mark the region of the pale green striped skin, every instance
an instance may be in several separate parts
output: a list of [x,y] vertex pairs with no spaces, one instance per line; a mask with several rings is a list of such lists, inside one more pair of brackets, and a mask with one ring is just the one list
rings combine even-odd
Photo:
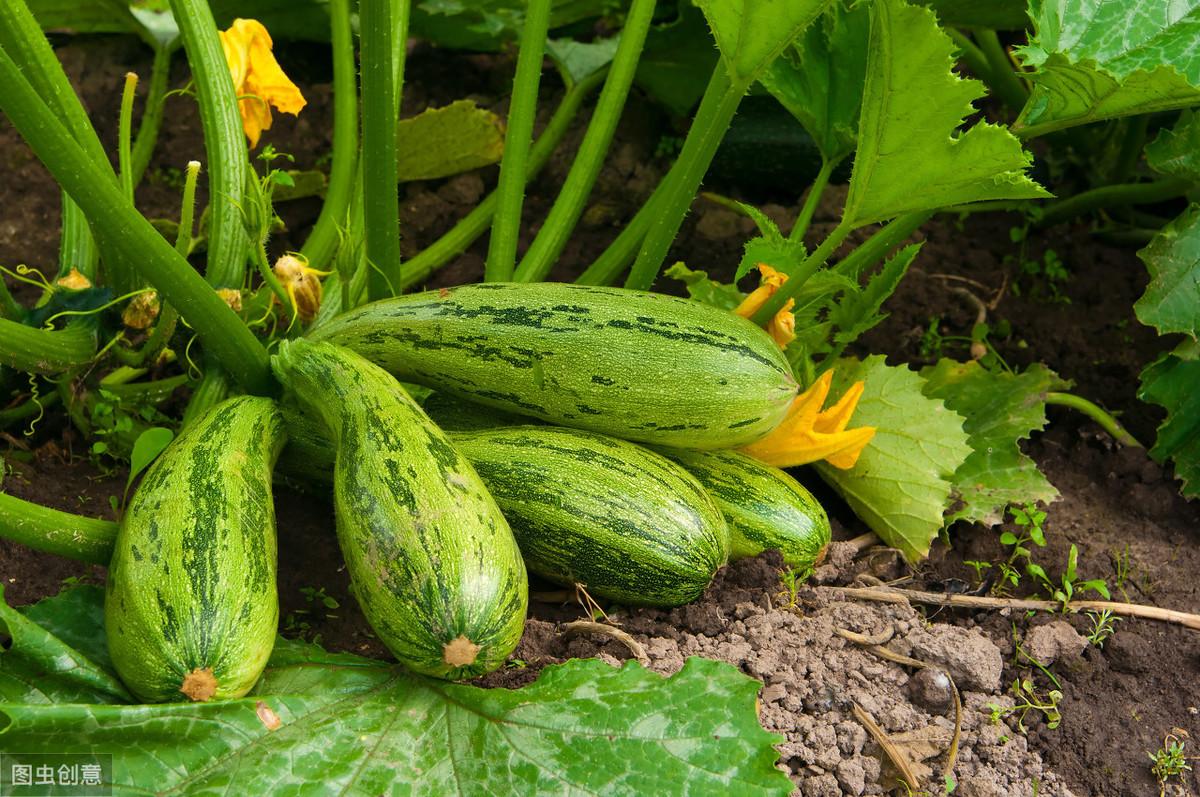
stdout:
[[258,679],[271,652],[277,632],[276,537],[271,488],[272,467],[286,440],[281,416],[271,399],[239,396],[222,402],[188,426],[149,468],[127,508],[119,528],[107,578],[105,616],[109,650],[119,675],[135,696],[146,703],[189,700],[181,690],[187,674],[209,668],[216,681],[214,699],[244,696]]
[[[501,666],[521,638],[527,606],[528,586],[524,564],[506,520],[474,470],[391,375],[352,352],[327,343],[283,342],[272,366],[293,399],[324,426],[336,453],[333,479],[338,538],[360,606],[375,632],[398,660],[416,672],[455,680],[479,675]],[[464,646],[479,646],[473,655],[462,656]]]
[[564,585],[582,584],[590,594],[628,604],[674,606],[696,600],[728,556],[728,540],[724,519],[712,499],[692,476],[660,455],[632,443],[580,430],[540,426],[524,426],[452,434],[452,442],[473,464],[509,520],[529,570]]
[[831,528],[825,511],[806,488],[784,471],[736,451],[707,452],[660,449],[661,453],[681,465],[699,480],[721,509],[729,527],[731,560],[755,556],[767,550],[780,550],[787,564],[796,569],[808,569],[821,562],[831,538]]
[[762,329],[731,313],[686,299],[641,291],[554,283],[489,283],[404,296],[369,304],[336,318],[313,332],[313,337],[351,348],[404,380],[419,383],[480,403],[564,426],[587,429],[625,439],[677,447],[707,449],[740,447],[759,439],[781,422],[798,388],[781,350]]

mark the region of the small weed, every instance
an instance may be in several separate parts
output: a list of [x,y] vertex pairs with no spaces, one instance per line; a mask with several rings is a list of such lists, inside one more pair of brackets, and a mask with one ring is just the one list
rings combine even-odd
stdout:
[[941,317],[931,317],[928,325],[920,340],[918,350],[921,357],[927,359],[935,359],[942,357],[945,340],[939,329],[942,321]]
[[1012,293],[1017,296],[1025,294],[1034,299],[1060,303],[1070,303],[1070,298],[1063,294],[1062,289],[1072,279],[1072,274],[1055,250],[1046,248],[1040,260],[1027,256],[1028,242],[1028,232],[1033,219],[1029,218],[1024,225],[1010,228],[1010,239],[1019,246],[1017,255],[1004,258],[1007,263],[1018,265],[1017,274],[1011,285]]
[[1193,769],[1187,762],[1190,757],[1186,756],[1184,752],[1185,742],[1173,734],[1168,734],[1159,750],[1147,754],[1152,762],[1151,771],[1158,781],[1160,788],[1160,797],[1165,793],[1167,781],[1172,777],[1182,778],[1182,773]]
[[1026,566],[1027,573],[1035,578],[1045,589],[1051,599],[1060,603],[1065,614],[1068,603],[1077,595],[1089,591],[1095,592],[1107,600],[1111,595],[1104,580],[1100,579],[1078,580],[1077,575],[1078,550],[1076,545],[1072,544],[1069,551],[1067,567],[1060,580],[1061,586],[1054,583],[1040,566],[1030,561]]
[[524,669],[528,666],[525,660],[518,658],[512,658],[506,662],[506,667],[510,669]]
[[990,721],[994,724],[998,724],[1002,718],[1016,716],[1019,731],[1024,735],[1027,731],[1024,722],[1030,711],[1039,711],[1044,715],[1047,729],[1056,729],[1060,723],[1062,716],[1058,703],[1062,700],[1063,694],[1059,689],[1051,689],[1042,696],[1030,678],[1019,679],[1014,680],[1010,691],[1016,699],[1014,706],[1006,708],[992,702],[986,706],[990,711]]
[[798,570],[789,566],[780,572],[780,580],[784,590],[779,594],[787,596],[787,608],[796,608],[799,588],[804,584],[812,573],[811,568]]
[[1098,613],[1092,612],[1087,613],[1091,623],[1091,630],[1086,638],[1089,643],[1098,648],[1102,648],[1104,644],[1115,632],[1115,624],[1121,619],[1114,616],[1111,610],[1106,609]]
[[300,591],[309,603],[320,603],[326,609],[336,609],[340,608],[340,603],[332,597],[326,594],[324,588],[302,587]]
[[973,568],[975,572],[975,583],[978,584],[982,583],[983,579],[983,573],[991,568],[992,564],[990,562],[973,560],[965,560],[964,564]]
[[1109,553],[1112,561],[1115,573],[1115,578],[1114,589],[1119,593],[1126,602],[1129,602],[1129,597],[1126,589],[1126,585],[1130,577],[1130,561],[1129,546],[1127,542],[1120,552]]

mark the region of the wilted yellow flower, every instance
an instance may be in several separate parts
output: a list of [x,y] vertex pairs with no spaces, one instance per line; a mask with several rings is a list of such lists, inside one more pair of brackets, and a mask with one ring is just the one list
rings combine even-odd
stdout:
[[219,297],[236,313],[240,313],[243,309],[242,298],[242,294],[240,290],[231,288],[221,288],[216,291]]
[[138,294],[131,299],[122,312],[122,321],[127,328],[138,330],[144,330],[149,328],[159,316],[160,310],[160,304],[157,293],[153,291],[147,291]]
[[235,19],[231,27],[219,33],[221,42],[239,101],[239,110],[242,117],[244,131],[252,148],[257,146],[262,131],[270,128],[272,123],[271,104],[281,112],[297,115],[307,102],[298,89],[284,73],[272,53],[272,40],[265,27],[255,19]]
[[307,261],[293,255],[284,255],[278,259],[273,267],[273,272],[291,299],[294,314],[303,322],[307,323],[315,317],[320,307],[322,296],[322,284],[319,278],[332,272],[319,271],[308,266]]
[[56,280],[55,284],[61,287],[71,290],[83,290],[92,287],[92,282],[76,268],[71,268],[67,275],[61,277]]
[[855,465],[862,451],[874,436],[876,429],[872,427],[846,428],[864,389],[862,380],[856,383],[832,406],[825,410],[821,410],[831,388],[833,371],[825,371],[809,389],[795,398],[784,421],[765,437],[742,449],[744,453],[777,467],[791,467],[823,460],[840,469],[849,469]]
[[[787,280],[787,275],[763,263],[758,263],[757,267],[760,273],[760,285],[748,295],[734,311],[738,315],[748,318],[752,317]],[[792,312],[795,302],[792,298],[785,305],[768,323],[765,328],[782,350],[795,338],[795,318]]]

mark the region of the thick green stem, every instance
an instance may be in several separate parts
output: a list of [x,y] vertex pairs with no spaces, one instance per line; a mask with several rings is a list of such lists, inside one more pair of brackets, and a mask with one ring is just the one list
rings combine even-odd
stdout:
[[37,505],[5,493],[0,493],[0,537],[37,550],[89,563],[107,565],[110,559],[118,528],[115,522],[84,517]]
[[[404,290],[423,282],[436,270],[463,252],[487,230],[498,205],[498,192],[494,191],[444,235],[416,256],[407,262],[401,285]],[[545,165],[569,128],[585,98],[595,90],[604,79],[607,70],[600,70],[577,83],[566,92],[547,125],[531,149],[529,155],[527,181],[533,179]]]
[[232,390],[232,386],[224,370],[216,366],[211,358],[206,358],[206,370],[197,387],[193,390],[183,414],[181,424],[185,427],[229,396]]
[[312,267],[323,271],[331,261],[340,239],[340,232],[348,225],[348,210],[355,187],[356,165],[358,154],[358,112],[355,55],[352,35],[349,0],[331,0],[329,4],[333,61],[334,108],[332,162],[328,184],[321,212],[301,251]]
[[[111,178],[116,179],[106,154],[87,116],[49,43],[24,2],[2,2],[0,6],[0,48],[5,49],[52,111]],[[97,281],[98,250],[87,221],[79,207],[64,192],[62,206],[63,223],[59,255],[59,276],[64,275],[74,267],[93,282]]]
[[96,332],[93,324],[86,321],[75,323],[61,330],[38,329],[5,319],[0,319],[0,365],[6,365],[25,372],[46,374],[57,373],[90,362],[96,355]]
[[1081,412],[1096,423],[1121,444],[1128,447],[1142,448],[1141,443],[1135,438],[1118,422],[1116,418],[1091,401],[1071,393],[1059,392],[1049,392],[1046,396],[1046,403],[1052,405],[1065,406]]
[[1047,205],[1043,214],[1036,224],[1036,228],[1045,228],[1098,209],[1160,202],[1182,196],[1194,187],[1195,183],[1189,179],[1175,177],[1152,182],[1143,182],[1099,187]]
[[835,266],[836,271],[849,278],[857,281],[863,273],[885,257],[904,241],[933,215],[933,211],[917,211],[896,218],[886,224]]
[[208,162],[209,198],[209,222],[205,278],[215,288],[241,288],[245,277],[247,258],[247,238],[242,209],[249,169],[247,151],[237,97],[212,13],[206,0],[170,0],[171,9],[178,24],[195,85]]
[[1122,136],[1121,145],[1109,178],[1110,183],[1120,184],[1128,180],[1133,173],[1143,150],[1148,126],[1149,114],[1143,114],[1122,120]]
[[401,275],[397,179],[397,151],[393,59],[393,0],[361,0],[360,19],[362,90],[362,162],[371,166],[362,170],[366,255],[369,266],[368,295],[372,301],[397,294]]
[[93,161],[39,97],[4,50],[0,49],[0,107],[59,183],[81,207],[98,230],[103,230],[107,239],[160,294],[163,300],[183,309],[185,318],[201,337],[207,348],[229,369],[248,392],[267,396],[275,391],[266,350],[218,295],[132,206],[102,168]]
[[119,176],[122,190],[130,204],[134,202],[134,185],[132,159],[132,113],[133,101],[138,80],[136,73],[127,72],[125,77],[120,108],[118,128],[118,154]]
[[656,279],[663,262],[716,151],[735,114],[748,85],[733,83],[724,61],[718,60],[677,160],[668,177],[665,192],[656,202],[654,218],[624,286],[647,291]]
[[823,159],[821,167],[812,184],[799,214],[788,236],[789,240],[796,242],[802,242],[834,169],[839,162]]
[[1025,85],[1017,74],[1012,60],[1000,42],[996,32],[990,29],[976,29],[973,34],[988,63],[992,79],[987,81],[993,93],[1014,111],[1019,113],[1029,99],[1029,93]]
[[631,86],[655,7],[655,0],[633,0],[609,74],[582,142],[558,196],[542,227],[515,272],[515,281],[531,282],[544,280],[562,251],[577,223],[603,164]]
[[538,91],[552,0],[529,0],[526,7],[508,116],[504,147],[497,190],[498,204],[493,222],[485,268],[485,281],[507,281],[513,279],[525,186],[528,176],[528,160],[536,111]]
[[140,120],[137,135],[134,141],[132,161],[133,165],[132,173],[135,186],[139,184],[151,159],[161,125],[167,92],[172,56],[176,48],[174,45],[162,46],[156,46],[147,95]]
[[779,290],[756,312],[752,319],[756,324],[763,325],[782,309],[788,299],[795,298],[803,287],[809,276],[822,266],[830,258],[852,230],[851,226],[842,221],[809,257],[805,259]]

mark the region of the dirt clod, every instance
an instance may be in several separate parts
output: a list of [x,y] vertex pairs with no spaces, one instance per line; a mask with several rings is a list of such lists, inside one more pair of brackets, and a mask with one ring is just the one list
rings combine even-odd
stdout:
[[915,705],[931,712],[939,714],[948,711],[953,705],[953,695],[951,681],[944,672],[931,668],[927,668],[918,671],[909,681],[907,693]]
[[1062,620],[1057,620],[1046,624],[1037,626],[1027,632],[1023,645],[1025,652],[1044,666],[1048,666],[1061,660],[1071,660],[1081,655],[1089,643],[1070,624]]

